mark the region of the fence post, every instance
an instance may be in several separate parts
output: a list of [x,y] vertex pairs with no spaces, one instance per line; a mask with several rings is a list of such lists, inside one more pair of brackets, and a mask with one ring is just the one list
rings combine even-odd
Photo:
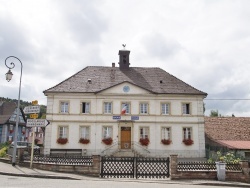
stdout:
[[172,180],[176,178],[177,172],[177,164],[178,166],[177,157],[179,155],[170,155],[170,179]]
[[100,168],[101,162],[100,155],[92,155],[93,161],[93,168],[95,172],[94,173],[99,175],[100,174],[100,170],[101,166]]
[[244,160],[240,161],[240,162],[244,176],[246,176],[246,182],[249,183],[250,183],[250,170],[249,165],[247,160]]

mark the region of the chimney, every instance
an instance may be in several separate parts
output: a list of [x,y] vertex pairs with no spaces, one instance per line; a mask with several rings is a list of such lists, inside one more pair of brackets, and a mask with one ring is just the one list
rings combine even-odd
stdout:
[[115,63],[112,63],[112,67],[115,67]]
[[119,50],[119,54],[118,52],[119,58],[119,68],[122,70],[128,70],[129,68],[130,63],[129,62],[129,57],[130,51],[123,49],[125,50]]

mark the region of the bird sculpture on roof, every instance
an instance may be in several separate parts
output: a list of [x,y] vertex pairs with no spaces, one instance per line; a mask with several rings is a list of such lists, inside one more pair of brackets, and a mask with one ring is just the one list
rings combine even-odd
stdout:
[[122,44],[122,45],[124,48],[125,50],[126,44]]

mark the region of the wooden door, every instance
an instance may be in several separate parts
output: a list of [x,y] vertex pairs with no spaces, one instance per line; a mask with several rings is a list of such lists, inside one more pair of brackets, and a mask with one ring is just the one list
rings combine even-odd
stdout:
[[131,149],[131,127],[121,127],[121,149]]

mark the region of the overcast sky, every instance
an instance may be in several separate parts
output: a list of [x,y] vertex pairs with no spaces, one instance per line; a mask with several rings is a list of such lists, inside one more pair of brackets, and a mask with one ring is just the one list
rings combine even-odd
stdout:
[[[16,62],[16,66],[13,70],[14,77],[9,83],[5,79],[5,74],[8,70],[4,62],[7,57],[11,55],[18,57],[23,62],[23,72],[21,92],[21,99],[25,101],[37,100],[41,104],[47,104],[43,91],[59,83],[87,66],[111,66],[112,62],[118,63],[118,51],[122,49],[122,44],[127,44],[126,49],[131,51],[130,56],[130,62],[132,67],[159,67],[196,88],[207,93],[208,97],[204,101],[206,105],[206,114],[210,114],[210,110],[218,110],[223,116],[250,116],[250,15],[250,0],[245,0],[103,0],[0,0],[0,97],[18,98],[18,88],[20,72],[20,63]],[[225,99],[223,100],[210,100],[212,99]]]

